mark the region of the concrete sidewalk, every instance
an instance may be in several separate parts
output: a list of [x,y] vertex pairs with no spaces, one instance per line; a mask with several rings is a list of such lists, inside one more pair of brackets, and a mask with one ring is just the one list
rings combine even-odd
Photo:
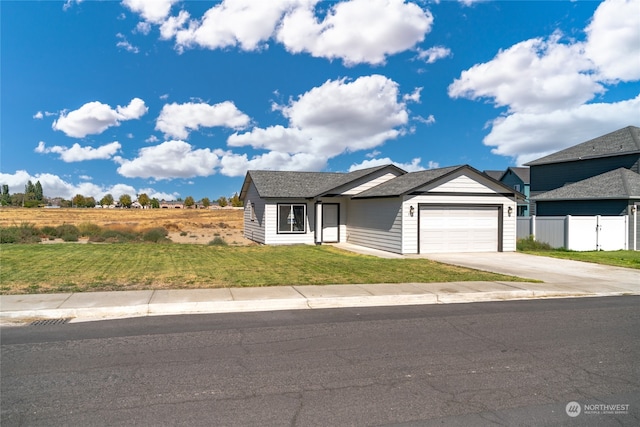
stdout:
[[14,295],[0,296],[0,320],[3,324],[22,323],[37,319],[53,319],[70,318],[74,321],[81,321],[159,315],[194,314],[332,308],[458,303],[530,299],[632,295],[640,295],[640,285],[633,286],[605,284],[594,286],[576,283],[472,282],[449,282],[445,283],[423,283],[303,286],[280,286],[276,287],[141,291],[99,292],[52,294]]

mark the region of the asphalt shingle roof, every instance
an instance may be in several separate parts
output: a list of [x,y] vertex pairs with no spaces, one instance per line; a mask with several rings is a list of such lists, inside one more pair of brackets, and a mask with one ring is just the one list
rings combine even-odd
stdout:
[[256,188],[261,198],[312,198],[328,192],[333,189],[341,186],[362,177],[381,169],[388,167],[389,165],[363,169],[347,173],[313,172],[274,171],[258,170],[247,171]]
[[530,166],[578,160],[582,160],[590,158],[607,157],[625,154],[640,153],[640,128],[633,126],[629,126],[571,147],[533,161],[526,164]]
[[533,200],[538,201],[565,200],[584,200],[607,199],[630,199],[640,198],[640,175],[632,171],[625,168],[620,168],[591,178],[564,186],[560,188],[543,193],[534,197]]
[[505,171],[503,170],[484,170],[483,173],[496,180],[500,180]]
[[395,178],[354,196],[354,198],[383,197],[389,197],[401,195],[409,192],[447,174],[464,166],[455,166],[409,173]]
[[530,169],[527,167],[509,167],[504,173],[504,174],[497,179],[499,180],[510,170],[517,176],[521,179],[524,184],[529,184],[530,182]]

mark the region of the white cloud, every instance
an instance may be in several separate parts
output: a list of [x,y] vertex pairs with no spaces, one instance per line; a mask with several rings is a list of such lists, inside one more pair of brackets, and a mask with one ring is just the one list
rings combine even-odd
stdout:
[[429,64],[433,63],[440,59],[448,57],[452,55],[451,50],[448,48],[440,46],[436,46],[425,50],[418,49],[418,53],[417,58]]
[[594,62],[602,79],[629,81],[640,79],[640,0],[608,0],[599,5],[586,31],[588,37],[585,49],[586,56]]
[[640,124],[640,97],[613,103],[593,102],[595,95],[604,93],[609,85],[624,81],[640,81],[640,0],[607,0],[599,5],[590,23],[585,30],[586,41],[570,41],[563,43],[559,34],[555,33],[547,39],[539,38],[524,41],[498,53],[490,62],[476,65],[465,71],[449,87],[449,95],[454,98],[461,97],[472,99],[489,98],[496,106],[507,107],[507,113],[491,122],[491,130],[484,140],[484,144],[493,147],[494,154],[512,157],[520,164],[623,127]]
[[433,18],[430,12],[423,9],[415,3],[402,0],[350,0],[332,4],[320,20],[315,12],[319,0],[274,0],[266,1],[244,0],[224,0],[207,10],[201,18],[192,19],[189,13],[182,10],[175,16],[169,16],[171,4],[166,0],[151,8],[153,1],[125,0],[124,4],[131,10],[141,15],[145,21],[159,25],[162,40],[175,38],[175,46],[180,52],[187,48],[221,49],[235,47],[248,51],[268,48],[269,40],[274,39],[284,45],[287,50],[293,53],[305,52],[317,57],[342,60],[349,65],[360,63],[383,64],[388,56],[407,50],[424,40],[424,36],[431,30]]
[[405,131],[401,128],[408,123],[408,114],[405,104],[398,101],[399,95],[397,83],[381,75],[374,75],[357,78],[354,82],[344,79],[325,82],[322,86],[314,88],[293,100],[287,105],[277,107],[289,122],[288,127],[276,126],[265,128],[255,128],[249,132],[231,135],[228,139],[228,145],[233,147],[250,146],[254,148],[291,154],[304,153],[315,155],[323,159],[328,159],[348,151],[371,149],[399,136]]
[[507,106],[511,112],[525,112],[534,113],[578,106],[592,99],[595,94],[604,92],[604,88],[595,81],[592,73],[592,63],[583,55],[581,44],[562,44],[558,33],[546,40],[541,38],[531,39],[517,44],[506,50],[502,50],[489,62],[475,65],[461,74],[448,88],[449,96],[453,98],[463,97],[475,100],[481,98],[491,98],[497,106]]
[[145,139],[145,142],[150,143],[154,143],[159,141],[158,137],[154,136],[156,135],[151,135],[149,138]]
[[129,105],[124,107],[118,106],[114,109],[107,105],[97,101],[86,103],[77,110],[72,111],[68,113],[62,112],[57,120],[53,122],[52,128],[63,132],[68,136],[78,138],[82,138],[90,134],[100,134],[110,127],[115,126],[119,126],[122,121],[137,119],[144,115],[148,109],[145,105],[144,101],[138,98],[133,98]]
[[243,176],[247,170],[276,170],[299,171],[321,171],[326,165],[326,158],[308,153],[299,153],[293,154],[274,151],[271,151],[262,155],[254,156],[250,160],[246,154],[239,154],[227,153],[222,156],[220,164],[220,173],[224,175],[234,177]]
[[331,7],[321,22],[316,16],[312,4],[296,8],[286,14],[278,31],[276,37],[279,42],[283,43],[287,50],[293,53],[307,52],[313,56],[331,59],[341,59],[347,66],[360,63],[381,64],[385,62],[386,57],[409,49],[423,41],[425,36],[431,29],[433,17],[429,11],[424,10],[415,3],[407,3],[403,0],[352,0],[338,3]]
[[140,14],[145,21],[156,24],[163,22],[170,13],[172,5],[178,2],[180,0],[123,0],[122,4],[131,10],[132,12]]
[[134,46],[129,42],[128,41],[124,35],[120,33],[117,33],[116,36],[118,39],[116,46],[125,50],[132,53],[139,53],[139,48],[135,46]]
[[[389,157],[385,158],[377,158],[369,160],[365,160],[358,164],[354,164],[349,168],[349,172],[353,171],[367,168],[392,164],[408,172],[413,172],[425,170],[426,168],[420,165],[421,161],[421,158],[415,158],[409,163],[402,163],[393,161]],[[429,162],[430,167],[434,162]]]
[[414,117],[414,119],[424,124],[429,125],[433,124],[437,121],[436,120],[433,114],[431,114],[426,118],[419,116]]
[[132,160],[124,159],[120,157],[113,158],[120,165],[116,171],[121,175],[128,178],[153,178],[159,180],[165,180],[177,178],[187,178],[199,176],[209,176],[215,173],[220,161],[217,153],[208,149],[196,149],[185,141],[171,140],[155,146],[141,148],[138,153],[138,157]]
[[542,114],[516,113],[494,121],[491,132],[483,141],[485,145],[495,147],[491,153],[515,158],[517,164],[522,164],[554,152],[621,128],[630,125],[640,126],[640,94],[635,99],[613,103],[600,103],[586,104],[576,108],[551,112]]
[[83,0],[66,0],[64,4],[63,5],[63,10],[66,11],[73,6],[74,2],[75,4],[79,4],[82,3]]
[[151,199],[155,198],[159,200],[174,200],[181,195],[177,192],[169,193],[161,192],[149,187],[150,188],[140,188],[136,194],[147,194]]
[[212,105],[204,103],[190,103],[180,104],[174,103],[164,105],[156,123],[156,130],[164,132],[166,136],[183,139],[188,138],[190,131],[197,130],[201,127],[226,127],[234,129],[244,129],[250,122],[250,118],[239,110],[231,101],[226,101],[218,104]]
[[55,153],[60,155],[60,159],[66,162],[75,162],[100,159],[111,159],[121,148],[121,144],[116,141],[95,148],[88,146],[83,147],[76,143],[70,147],[62,146],[57,146],[47,147],[43,141],[40,141],[34,152],[43,154],[50,153]]
[[37,113],[33,115],[33,118],[36,119],[43,119],[44,116],[42,112],[40,111],[37,112]]
[[403,95],[403,100],[406,101],[410,101],[418,103],[422,102],[421,101],[421,92],[423,88],[419,87],[415,89],[413,93]]

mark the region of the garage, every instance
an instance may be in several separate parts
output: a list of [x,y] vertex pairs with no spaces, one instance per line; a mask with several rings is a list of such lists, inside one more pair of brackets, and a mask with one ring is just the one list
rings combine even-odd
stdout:
[[419,205],[419,253],[466,252],[495,252],[501,250],[499,237],[501,233],[499,220],[500,206],[443,205],[438,206],[428,205]]

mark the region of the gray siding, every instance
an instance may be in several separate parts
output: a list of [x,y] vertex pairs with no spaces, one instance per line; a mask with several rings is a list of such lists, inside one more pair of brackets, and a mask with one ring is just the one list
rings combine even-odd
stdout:
[[260,198],[254,185],[251,183],[245,199],[244,216],[244,237],[259,243],[265,244],[265,229],[264,225],[265,217],[265,200]]
[[640,155],[636,154],[618,156],[559,163],[536,165],[530,167],[530,185],[531,196],[544,192],[559,188],[569,183],[577,182],[592,177],[623,167],[640,174]]
[[351,200],[348,204],[347,229],[347,242],[363,246],[395,253],[402,253],[402,218],[401,213],[402,201],[400,197],[395,198],[377,199]]

